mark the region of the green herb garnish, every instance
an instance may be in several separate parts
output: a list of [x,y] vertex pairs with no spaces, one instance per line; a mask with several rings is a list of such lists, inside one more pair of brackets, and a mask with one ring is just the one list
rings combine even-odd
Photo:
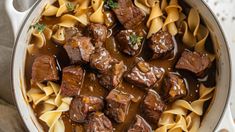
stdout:
[[69,1],[66,5],[68,11],[73,11],[75,9],[75,5],[72,3],[70,2]]
[[39,32],[43,32],[46,27],[46,25],[44,24],[37,23],[32,26],[32,27],[38,31]]
[[136,34],[132,34],[131,36],[130,34],[130,42],[135,45],[136,44],[141,44],[143,37],[135,35]]
[[118,7],[118,3],[112,0],[107,0],[107,5],[112,9],[114,9]]

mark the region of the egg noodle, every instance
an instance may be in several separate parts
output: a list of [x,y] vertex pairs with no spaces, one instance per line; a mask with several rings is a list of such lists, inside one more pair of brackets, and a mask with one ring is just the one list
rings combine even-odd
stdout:
[[183,131],[188,132],[197,132],[200,126],[200,118],[203,114],[203,106],[206,101],[210,100],[213,96],[213,94],[214,88],[208,88],[201,84],[199,90],[200,98],[190,103],[184,100],[176,100],[169,109],[163,112],[159,121],[159,128],[154,131],[157,132],[168,132],[166,131],[172,132],[179,131],[179,132]]
[[72,99],[71,97],[63,97],[59,94],[61,93],[59,85],[56,84],[52,82],[48,82],[46,86],[42,84],[39,83],[38,82],[37,87],[33,87],[27,92],[28,100],[29,98],[28,102],[32,102],[33,106],[34,107],[35,107],[40,103],[42,103],[43,106],[41,112],[39,116],[39,119],[43,121],[47,124],[49,128],[49,132],[64,132],[65,128],[63,121],[61,117],[62,113],[69,110],[69,106]]

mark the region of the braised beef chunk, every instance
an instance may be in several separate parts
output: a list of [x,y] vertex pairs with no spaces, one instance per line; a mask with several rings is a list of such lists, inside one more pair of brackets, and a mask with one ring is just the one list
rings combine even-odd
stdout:
[[171,53],[171,52],[174,48],[174,44],[173,39],[171,35],[168,31],[164,31],[160,30],[160,31],[152,35],[149,41],[149,46],[153,53],[153,54],[152,58],[155,59],[159,58],[164,57]]
[[52,56],[46,55],[42,55],[44,56],[40,56],[35,59],[33,63],[32,70],[32,81],[34,84],[39,83],[46,81],[55,81],[59,80],[58,72],[56,66],[56,61],[54,57]]
[[68,66],[70,67],[65,67],[63,70],[62,81],[61,85],[61,89],[62,95],[67,96],[74,96],[79,95],[81,90],[85,74],[85,71],[79,66]]
[[99,80],[99,83],[104,87],[111,90],[112,89],[117,87],[120,83],[122,79],[122,77],[125,71],[126,71],[126,67],[123,62],[124,61],[118,61],[114,59],[109,63],[109,68],[107,72],[98,74],[97,76]]
[[130,83],[138,87],[148,88],[151,87],[156,84],[157,86],[160,85],[161,82],[165,72],[164,69],[149,65],[148,63],[141,60],[125,75],[125,80]]
[[65,28],[65,40],[66,42],[71,38],[75,36],[78,36],[76,37],[81,36],[82,36],[81,31],[77,30],[79,29],[75,27],[71,27],[69,28]]
[[195,75],[200,76],[204,75],[205,71],[210,67],[211,63],[210,59],[209,58],[206,54],[199,53],[195,51],[193,52],[186,50],[182,53],[181,57],[177,63],[175,67],[178,69],[186,70],[191,71],[191,72],[197,74]]
[[118,4],[117,8],[114,8],[113,10],[115,13],[120,23],[127,29],[133,29],[139,25],[145,18],[145,13],[140,9],[133,5],[132,0],[117,0]]
[[89,115],[89,119],[87,125],[86,124],[87,128],[86,126],[86,132],[113,132],[113,127],[111,122],[104,114],[99,112],[94,112],[96,113],[91,113],[93,114]]
[[94,47],[91,42],[91,39],[87,37],[79,37],[75,36],[73,37],[67,41],[67,42],[64,46],[65,49],[69,57],[72,64],[83,62],[87,63],[88,61],[89,63],[90,56],[94,51],[95,48]]
[[152,132],[151,126],[140,116],[138,115],[136,115],[136,121],[134,125],[130,128],[129,128],[128,132]]
[[117,123],[121,123],[124,122],[129,110],[129,106],[131,102],[131,96],[128,94],[123,92],[116,89],[113,89],[108,95],[106,98],[107,105],[106,109],[106,113],[110,118],[114,119]]
[[91,23],[92,24],[88,25],[86,33],[92,38],[92,42],[94,43],[96,47],[98,47],[102,46],[103,42],[105,42],[105,41],[107,37],[107,27],[101,24],[97,24]]
[[162,100],[161,99],[161,98],[158,93],[153,90],[149,90],[147,95],[144,99],[143,106],[142,104],[143,114],[146,120],[152,123],[154,123],[158,124],[158,121],[163,111],[165,110],[166,106]]
[[166,102],[171,102],[175,101],[175,100],[183,97],[186,96],[187,92],[186,86],[184,80],[178,75],[174,73],[169,73],[167,77],[164,80],[163,91],[162,89],[163,93],[163,96],[162,96]]
[[99,111],[101,111],[103,109],[104,105],[103,100],[100,98],[92,96],[87,96],[81,95],[83,96],[78,96],[73,99],[70,105],[69,113],[70,119],[76,122],[82,123],[80,122],[85,122],[85,121],[87,117],[90,112]]
[[137,55],[139,53],[142,46],[142,41],[143,37],[139,36],[132,30],[123,30],[119,32],[116,37],[117,42],[119,46],[119,49],[124,53],[128,55],[133,56]]
[[108,72],[106,71],[108,70],[110,66],[109,64],[112,59],[108,51],[104,48],[96,48],[95,52],[91,55],[90,60],[90,66],[95,69],[102,73],[104,72]]

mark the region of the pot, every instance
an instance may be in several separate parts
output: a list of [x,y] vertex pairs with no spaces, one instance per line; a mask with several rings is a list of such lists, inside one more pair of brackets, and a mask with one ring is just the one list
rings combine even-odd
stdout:
[[[199,12],[210,32],[212,39],[214,43],[214,47],[217,55],[217,69],[216,82],[217,80],[215,95],[211,104],[210,108],[203,118],[199,131],[204,132],[208,132],[217,131],[223,128],[225,128],[232,132],[235,131],[235,127],[232,118],[230,108],[228,104],[230,96],[231,87],[235,87],[235,81],[232,81],[234,74],[232,74],[232,64],[230,56],[230,52],[232,52],[232,48],[229,48],[229,44],[227,42],[221,27],[218,22],[215,16],[203,0],[185,0],[190,6],[196,8]],[[25,75],[25,64],[27,49],[27,45],[30,38],[30,34],[29,29],[31,24],[39,19],[40,15],[43,10],[45,5],[49,3],[53,2],[53,0],[39,0],[29,9],[23,12],[18,12],[13,6],[13,0],[6,0],[6,9],[8,13],[11,20],[12,27],[14,31],[15,41],[14,52],[13,52],[11,77],[12,87],[12,91],[14,95],[16,104],[19,112],[28,130],[34,132],[39,131],[43,131],[41,126],[37,120],[35,116],[31,107],[27,101],[26,90]]]

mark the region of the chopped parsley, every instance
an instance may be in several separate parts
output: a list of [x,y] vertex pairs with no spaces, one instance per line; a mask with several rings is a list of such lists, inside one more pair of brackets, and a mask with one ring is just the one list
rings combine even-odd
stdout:
[[46,27],[46,25],[44,24],[37,23],[31,26],[39,32],[43,32]]
[[68,11],[73,11],[75,9],[75,5],[72,3],[70,2],[69,1],[66,5]]
[[114,9],[118,7],[118,3],[113,0],[106,0],[107,5],[112,9]]
[[138,44],[139,46],[141,44],[143,37],[135,35],[136,34],[132,34],[131,36],[130,34],[130,41],[132,45]]

